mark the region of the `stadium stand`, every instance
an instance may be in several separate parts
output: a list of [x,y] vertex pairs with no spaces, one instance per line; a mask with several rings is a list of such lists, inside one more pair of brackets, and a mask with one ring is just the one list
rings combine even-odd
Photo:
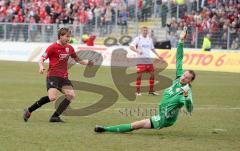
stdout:
[[164,0],[77,0],[0,0],[0,40],[11,41],[48,42],[54,40],[57,29],[62,26],[68,26],[72,28],[76,37],[80,37],[82,33],[96,34],[98,39],[113,35],[129,35],[133,36],[137,35],[141,26],[148,26],[152,29],[159,40],[170,40],[173,47],[176,47],[178,35],[186,24],[189,28],[189,35],[186,46],[194,48],[201,48],[203,38],[206,34],[210,34],[213,48],[224,49],[239,49],[240,35],[240,0],[174,0],[170,1]]

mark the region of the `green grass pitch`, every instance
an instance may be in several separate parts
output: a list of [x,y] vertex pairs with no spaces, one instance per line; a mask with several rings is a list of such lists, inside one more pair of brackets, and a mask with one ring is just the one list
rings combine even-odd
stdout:
[[[85,117],[76,117],[64,116],[63,119],[67,122],[63,124],[48,123],[48,119],[54,110],[54,105],[50,103],[33,113],[28,123],[23,122],[22,115],[23,109],[31,104],[41,97],[46,95],[45,81],[45,77],[38,74],[38,65],[35,63],[31,63],[0,61],[0,126],[0,151],[14,151],[18,150],[23,151],[30,151],[47,150],[51,151],[72,150],[84,151],[89,150],[106,151],[130,151],[139,150],[148,151],[152,150],[169,151],[213,151],[217,150],[226,151],[239,151],[240,145],[240,74],[232,73],[207,72],[197,71],[197,77],[193,85],[194,112],[191,117],[180,113],[179,118],[175,125],[171,127],[159,130],[141,130],[122,134],[110,133],[98,134],[94,133],[93,129],[96,124],[105,125],[112,125],[126,123],[148,117],[147,109],[156,108],[161,96],[149,96],[145,94],[134,101],[127,101],[119,92],[119,97],[117,103],[105,110]],[[106,67],[102,67],[94,78],[87,78],[83,77],[83,73],[84,67],[78,65],[73,67],[69,72],[72,79],[110,87],[117,91],[111,78],[110,69]],[[71,106],[75,108],[81,108],[92,104],[98,100],[101,96],[93,93],[81,91],[76,91],[76,98]],[[161,74],[174,79],[175,70],[166,70]],[[141,113],[139,114],[129,112],[130,110],[141,109]]]

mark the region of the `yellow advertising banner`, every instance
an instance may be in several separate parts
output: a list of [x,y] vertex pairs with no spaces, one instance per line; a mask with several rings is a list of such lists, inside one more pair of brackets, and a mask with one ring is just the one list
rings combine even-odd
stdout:
[[[225,51],[221,52],[209,52],[184,50],[183,67],[185,69],[201,70],[208,71],[232,72],[240,73],[240,52],[229,52]],[[163,57],[166,62],[167,60],[168,65],[167,69],[175,69],[176,59],[176,51],[172,50],[157,50],[161,57]]]

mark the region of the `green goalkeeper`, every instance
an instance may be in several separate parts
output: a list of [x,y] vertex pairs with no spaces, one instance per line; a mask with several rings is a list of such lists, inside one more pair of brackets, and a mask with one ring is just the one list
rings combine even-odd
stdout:
[[159,105],[158,111],[158,115],[154,116],[149,119],[146,119],[138,121],[128,124],[124,124],[113,126],[99,126],[97,125],[94,130],[94,131],[99,133],[106,132],[118,132],[120,133],[127,132],[139,129],[159,129],[173,125],[176,121],[180,110],[182,110],[182,107],[185,106],[187,113],[191,114],[193,110],[193,107],[192,92],[190,83],[195,79],[195,75],[194,71],[190,70],[188,70],[184,72],[182,68],[183,52],[183,42],[185,39],[187,35],[187,28],[184,28],[184,31],[181,33],[179,42],[178,42],[176,58],[176,78],[173,82],[171,86],[163,91],[163,95]]

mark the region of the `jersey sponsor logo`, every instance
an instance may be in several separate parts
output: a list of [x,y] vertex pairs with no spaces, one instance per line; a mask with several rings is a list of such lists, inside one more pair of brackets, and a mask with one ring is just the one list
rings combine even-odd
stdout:
[[68,59],[69,55],[70,54],[59,54],[59,59],[62,60]]
[[151,48],[149,44],[142,44],[141,47],[144,48]]

